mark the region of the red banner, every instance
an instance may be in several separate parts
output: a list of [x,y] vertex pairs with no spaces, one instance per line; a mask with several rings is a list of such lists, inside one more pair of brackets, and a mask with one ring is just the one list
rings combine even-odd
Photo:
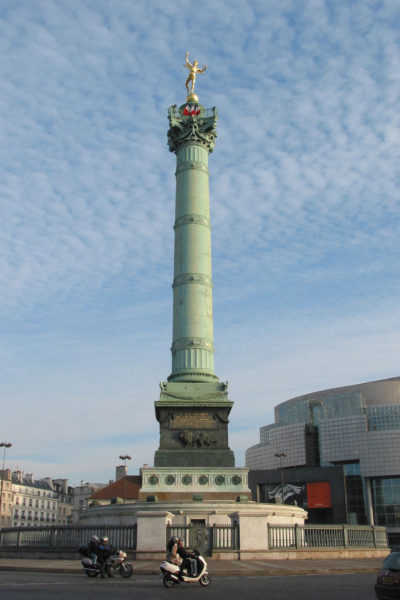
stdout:
[[313,483],[307,483],[308,508],[329,508],[332,506],[331,499],[331,488],[329,482],[317,482]]

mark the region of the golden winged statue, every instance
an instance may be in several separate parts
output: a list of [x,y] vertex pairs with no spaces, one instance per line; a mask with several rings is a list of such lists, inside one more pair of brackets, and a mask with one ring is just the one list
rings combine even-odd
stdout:
[[[195,58],[192,65],[189,61],[188,54],[190,53],[186,52],[186,61],[184,65],[189,71],[189,74],[185,83],[188,95],[190,94],[194,94],[194,91],[197,73],[203,73],[206,69],[208,65],[204,65],[202,69],[198,67],[198,62]],[[189,85],[191,82],[191,88],[189,91]]]

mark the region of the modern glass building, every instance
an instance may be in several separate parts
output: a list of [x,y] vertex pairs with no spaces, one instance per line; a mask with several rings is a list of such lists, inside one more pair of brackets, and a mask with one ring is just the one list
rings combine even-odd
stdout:
[[260,428],[260,443],[249,448],[246,453],[246,466],[252,470],[284,469],[294,467],[312,467],[343,466],[346,480],[346,499],[348,518],[351,523],[363,524],[367,523],[387,526],[390,539],[400,543],[400,377],[320,391],[288,400],[275,407],[275,423]]

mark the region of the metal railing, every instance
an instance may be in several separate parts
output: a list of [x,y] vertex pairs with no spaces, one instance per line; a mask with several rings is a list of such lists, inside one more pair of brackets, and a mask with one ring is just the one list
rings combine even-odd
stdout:
[[[217,111],[216,107],[211,107],[213,108],[206,108],[202,109],[200,117],[204,118],[215,117],[213,116],[217,115]],[[171,118],[176,117],[174,118],[178,118],[182,116],[180,113],[179,108],[178,106],[173,106],[168,109],[168,116]]]
[[188,547],[196,547],[202,553],[208,555],[213,552],[228,551],[239,551],[239,525],[215,525],[211,527],[200,525],[190,525],[188,526],[168,526],[166,533],[166,540],[168,544],[171,537],[175,536],[184,540],[184,545]]
[[306,525],[302,526],[298,525],[290,526],[268,525],[268,548],[273,551],[274,550],[325,548],[371,548],[378,549],[387,547],[387,531],[385,527],[369,526],[333,525]]
[[239,526],[237,525],[235,526],[215,526],[212,528],[213,538],[213,549],[216,551],[225,551],[223,550],[232,551],[239,550]]
[[[109,537],[112,545],[130,551],[137,551],[137,526],[67,526],[5,528],[0,530],[0,550],[57,551],[75,551],[81,546],[85,546],[93,535]],[[334,525],[323,526],[319,525],[291,526],[268,525],[268,547],[271,551],[282,550],[306,550],[314,548],[327,549],[349,548],[358,549],[387,549],[387,531],[385,527],[369,526]],[[211,527],[190,525],[191,526],[167,526],[166,531],[166,542],[173,536],[182,537],[187,547],[195,547],[208,552],[240,551],[239,525],[215,525]]]
[[38,550],[49,551],[56,550],[75,551],[81,546],[87,545],[91,537],[95,535],[99,537],[108,536],[113,547],[118,547],[124,550],[136,550],[137,536],[137,526],[104,526],[100,527],[92,526],[70,526],[65,526],[30,527],[12,528],[5,528],[0,530],[0,550]]

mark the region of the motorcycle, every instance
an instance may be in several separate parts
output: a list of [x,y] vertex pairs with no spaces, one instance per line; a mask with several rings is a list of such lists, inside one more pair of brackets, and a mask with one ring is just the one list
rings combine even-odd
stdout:
[[161,574],[160,576],[163,580],[164,587],[171,588],[182,582],[187,583],[194,583],[199,582],[201,586],[206,587],[211,583],[211,577],[207,571],[207,564],[205,560],[198,552],[194,552],[194,556],[197,561],[198,571],[197,575],[193,575],[186,569],[182,570],[181,578],[179,577],[180,569],[178,565],[165,561],[160,566]]
[[93,562],[89,555],[86,547],[82,547],[77,550],[83,556],[81,563],[84,571],[88,577],[96,577],[100,575],[111,577],[118,573],[124,578],[129,578],[133,573],[133,568],[130,563],[126,562],[127,554],[121,550],[116,551],[109,557],[104,565],[97,562]]

